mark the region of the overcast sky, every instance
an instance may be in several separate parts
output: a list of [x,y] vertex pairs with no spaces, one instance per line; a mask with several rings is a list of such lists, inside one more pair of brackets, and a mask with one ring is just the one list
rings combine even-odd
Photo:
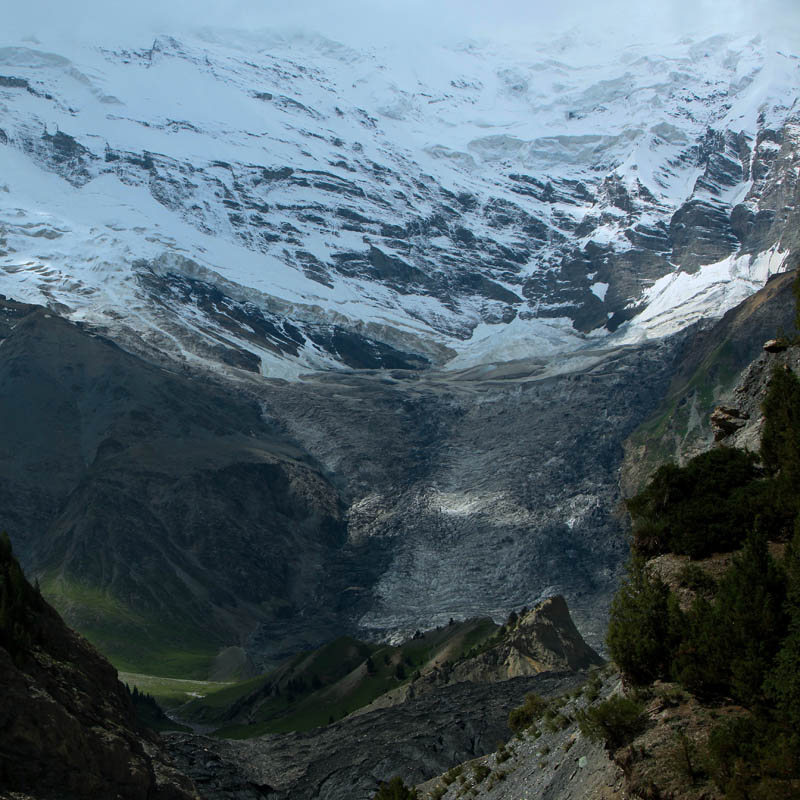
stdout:
[[3,10],[3,40],[31,34],[47,38],[57,35],[108,39],[116,34],[122,39],[159,32],[177,32],[199,26],[254,27],[302,27],[354,43],[397,39],[457,39],[467,37],[498,39],[536,39],[577,26],[593,32],[601,28],[616,28],[619,43],[696,33],[731,32],[778,33],[800,50],[800,0],[664,0],[652,4],[642,0],[395,0],[19,0]]

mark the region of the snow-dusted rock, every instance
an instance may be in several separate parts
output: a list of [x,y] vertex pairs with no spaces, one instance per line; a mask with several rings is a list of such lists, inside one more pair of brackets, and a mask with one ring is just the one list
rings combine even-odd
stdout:
[[[720,315],[782,268],[797,239],[798,60],[759,41],[721,37],[653,49],[643,44],[618,54],[559,41],[520,52],[487,44],[423,49],[410,61],[400,46],[356,50],[316,36],[217,32],[121,46],[109,40],[85,47],[28,43],[0,48],[0,292],[28,301],[48,304],[73,318],[102,327],[127,346],[223,371],[242,369],[285,378],[321,368],[476,363],[572,349],[616,329],[626,342],[673,331],[701,317]],[[525,325],[524,337],[505,333],[510,323]]]

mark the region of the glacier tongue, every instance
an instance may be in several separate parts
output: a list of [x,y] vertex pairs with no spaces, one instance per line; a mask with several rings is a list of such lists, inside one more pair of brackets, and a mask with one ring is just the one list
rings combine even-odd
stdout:
[[705,318],[720,316],[743,301],[765,284],[769,277],[783,270],[788,254],[774,247],[757,255],[731,256],[717,263],[703,266],[694,274],[677,271],[658,280],[645,294],[647,306],[626,328],[623,335],[614,338],[622,343],[633,343],[651,337],[665,336]]
[[703,317],[717,315],[784,267],[797,242],[797,59],[756,40],[722,37],[610,54],[560,43],[535,46],[525,53],[479,44],[425,49],[412,57],[397,47],[360,50],[307,34],[208,32],[179,38],[162,36],[142,47],[26,45],[0,47],[0,291],[105,329],[131,347],[217,369],[293,377],[313,368],[445,365],[457,370],[480,363],[567,352],[612,334],[625,342],[663,335]]

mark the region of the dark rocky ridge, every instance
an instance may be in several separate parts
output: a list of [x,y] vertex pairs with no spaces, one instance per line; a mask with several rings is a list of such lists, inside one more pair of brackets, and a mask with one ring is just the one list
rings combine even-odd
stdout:
[[[215,335],[210,326],[205,333],[208,342],[194,342],[194,349],[213,361],[258,375],[262,360],[247,348],[262,349],[284,356],[296,356],[304,345],[315,346],[334,357],[338,363],[353,369],[419,369],[430,365],[430,360],[425,354],[402,351],[359,330],[332,323],[305,324],[291,321],[279,312],[260,307],[257,303],[238,300],[224,293],[218,286],[174,272],[158,274],[142,262],[139,273],[139,282],[153,304],[161,309],[167,319],[176,317],[176,303],[193,308],[221,332]],[[183,336],[181,325],[176,321],[173,328],[176,335]],[[227,335],[245,344],[238,344]]]
[[116,670],[83,638],[66,627],[58,615],[24,579],[0,538],[0,586],[2,593],[0,624],[0,685],[3,691],[0,706],[0,795],[48,800],[80,800],[100,797],[121,800],[199,800],[191,781],[179,772],[164,753],[159,736],[139,724],[128,692],[118,680]]
[[[338,640],[283,664],[279,668],[223,696],[196,699],[174,711],[175,721],[195,726],[196,731],[207,733],[216,728],[215,735],[241,737],[285,730],[307,730],[346,715],[360,715],[406,703],[458,683],[488,684],[550,672],[581,672],[605,663],[580,637],[562,596],[552,596],[527,613],[510,615],[508,621],[499,627],[486,618],[445,625],[423,633],[419,631],[396,648],[377,647],[351,639]],[[287,696],[287,705],[280,705],[281,692]]]
[[420,675],[407,684],[387,692],[356,713],[360,714],[398,704],[437,691],[442,687],[463,682],[484,683],[503,681],[518,677],[535,675],[545,672],[584,671],[605,663],[584,641],[575,627],[563,597],[555,594],[528,612],[506,622],[503,635],[498,643],[481,649],[475,656],[469,655],[452,663],[449,659],[437,658],[420,669]]
[[[5,302],[0,374],[2,416],[5,421],[0,491],[4,508],[4,522],[29,570],[39,577],[46,592],[59,601],[71,622],[91,635],[123,662],[135,665],[137,649],[144,660],[170,648],[214,654],[222,646],[239,643],[265,612],[277,618],[299,614],[309,603],[319,613],[318,624],[325,629],[325,608],[335,607],[336,588],[329,585],[322,569],[345,539],[339,496],[309,457],[263,421],[258,405],[210,384],[146,364],[107,341],[45,311]],[[98,614],[98,597],[109,602],[110,619]]]

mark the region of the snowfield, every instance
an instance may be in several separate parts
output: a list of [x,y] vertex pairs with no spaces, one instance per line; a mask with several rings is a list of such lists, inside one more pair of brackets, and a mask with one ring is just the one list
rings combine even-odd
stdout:
[[[396,46],[358,50],[311,34],[216,32],[123,45],[112,42],[83,46],[31,41],[0,47],[0,292],[20,300],[46,304],[69,317],[103,329],[125,344],[216,369],[254,368],[265,375],[291,378],[314,368],[402,364],[407,356],[448,368],[573,351],[606,336],[625,343],[666,334],[704,317],[719,316],[788,265],[787,218],[776,219],[778,201],[793,209],[798,170],[796,141],[800,60],[754,38],[685,39],[656,51],[645,44],[610,53],[566,37],[521,51],[477,42],[407,52]],[[345,354],[344,335],[359,337],[359,355]],[[233,364],[219,352],[247,355]]]

